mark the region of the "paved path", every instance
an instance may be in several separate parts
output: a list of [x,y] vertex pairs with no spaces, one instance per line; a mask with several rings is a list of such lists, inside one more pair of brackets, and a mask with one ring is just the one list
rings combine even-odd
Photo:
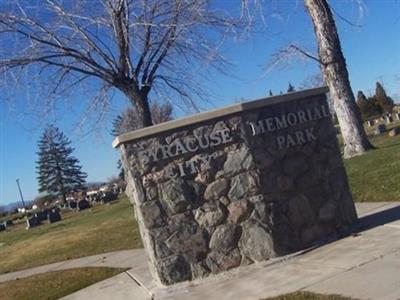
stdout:
[[359,234],[336,241],[308,252],[278,260],[273,263],[269,262],[251,265],[245,268],[210,277],[202,281],[178,284],[173,287],[159,287],[151,280],[144,251],[134,250],[117,252],[73,260],[0,276],[0,282],[7,278],[24,277],[36,273],[85,266],[132,267],[128,271],[93,285],[63,298],[65,300],[102,299],[125,300],[159,299],[168,300],[192,299],[245,300],[254,300],[300,290],[305,290],[323,293],[334,293],[361,299],[400,300],[400,203],[362,203],[356,205],[360,220]]
[[37,267],[29,269],[0,275],[0,282],[3,282],[16,279],[18,278],[22,278],[37,274],[49,272],[58,270],[62,270],[83,267],[97,267],[101,266],[105,267],[128,268],[132,268],[136,264],[139,253],[143,256],[143,249],[136,249],[134,250],[128,250],[113,252],[102,254],[64,261],[42,266]]

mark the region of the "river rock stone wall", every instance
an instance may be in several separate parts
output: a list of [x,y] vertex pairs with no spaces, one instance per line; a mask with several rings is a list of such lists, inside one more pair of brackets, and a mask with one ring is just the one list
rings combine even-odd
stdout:
[[328,236],[342,234],[357,217],[351,197],[336,137],[336,132],[331,120],[325,94],[268,105],[267,101],[258,107],[152,135],[124,142],[119,145],[128,185],[127,194],[134,205],[136,215],[154,278],[159,282],[166,285],[202,277],[303,249]]

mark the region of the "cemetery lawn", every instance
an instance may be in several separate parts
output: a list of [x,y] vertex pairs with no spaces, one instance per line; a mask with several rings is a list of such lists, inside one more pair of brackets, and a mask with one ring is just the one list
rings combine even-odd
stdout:
[[24,223],[15,225],[9,230],[0,233],[0,274],[29,268],[65,260],[113,251],[137,248],[143,248],[138,227],[133,216],[133,208],[125,196],[120,196],[119,200],[109,205],[98,205],[80,212],[68,211],[62,214],[63,221],[51,224],[44,224],[26,231]]
[[345,297],[338,295],[326,295],[308,292],[294,292],[296,293],[292,293],[274,297],[263,299],[266,300],[356,300],[353,298]]
[[31,300],[49,300],[58,299],[95,283],[111,277],[125,271],[125,269],[100,267],[94,267],[90,268],[80,268],[60,271],[56,271],[32,276],[16,280],[0,283],[0,299],[5,300],[30,299]]
[[393,137],[389,137],[386,132],[385,135],[370,137],[370,140],[377,148],[368,152],[364,155],[345,160],[344,161],[349,180],[350,187],[353,195],[353,200],[357,202],[370,202],[393,201],[400,201],[400,135]]

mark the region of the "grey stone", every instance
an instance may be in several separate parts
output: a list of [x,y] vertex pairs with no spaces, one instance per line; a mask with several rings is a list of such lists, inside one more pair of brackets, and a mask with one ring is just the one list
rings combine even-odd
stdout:
[[192,263],[191,265],[192,277],[195,278],[199,278],[207,276],[210,272],[210,270],[204,266],[203,265],[202,263]]
[[165,223],[164,220],[160,207],[155,200],[150,202],[145,202],[140,205],[140,210],[142,214],[143,218],[143,221],[147,229],[148,228],[159,227]]
[[270,202],[259,201],[255,203],[254,204],[254,208],[251,217],[265,224],[272,225],[273,221],[272,220],[272,215],[273,207],[274,203]]
[[246,223],[242,228],[242,235],[239,242],[239,247],[242,254],[254,261],[258,262],[269,259],[274,256],[273,245],[273,241],[271,235],[263,228],[259,224]]
[[254,153],[255,160],[257,167],[262,169],[269,168],[275,161],[274,157],[267,151],[266,150],[262,148],[259,148],[255,150]]
[[159,270],[159,276],[162,283],[168,285],[179,282],[189,280],[192,278],[191,272],[191,268],[189,262],[185,260],[183,256],[178,255],[173,257],[165,259],[160,263]]
[[235,224],[236,224],[243,221],[248,218],[248,217],[251,213],[252,207],[250,203],[245,199],[240,199],[242,200],[232,201],[228,206],[229,215],[228,218],[228,222]]
[[204,193],[204,199],[208,201],[213,199],[217,199],[226,194],[229,189],[229,183],[227,179],[222,178],[214,181],[208,185]]
[[183,212],[187,209],[190,204],[188,197],[187,192],[184,188],[184,182],[180,179],[173,179],[159,185],[159,192],[161,203],[166,206],[166,208],[170,215],[178,213]]
[[336,206],[334,202],[330,201],[326,203],[319,209],[318,217],[320,221],[325,222],[330,222],[334,220],[335,219],[336,211]]
[[317,225],[313,225],[313,226],[306,228],[301,232],[301,239],[303,243],[304,246],[307,246],[313,242],[320,240],[324,235],[325,233],[323,229],[319,226]]
[[204,184],[208,184],[211,180],[212,176],[210,171],[209,173],[209,170],[205,170],[207,171],[199,172],[197,175],[194,180],[199,183]]
[[277,179],[278,188],[283,191],[287,191],[293,188],[293,181],[291,177],[283,175],[284,176],[279,176]]
[[210,240],[210,247],[212,251],[227,253],[233,249],[237,247],[237,245],[240,235],[239,227],[235,225],[219,225],[215,230]]
[[284,164],[283,169],[286,175],[296,177],[306,172],[309,168],[308,163],[309,160],[303,155],[296,155],[289,157],[284,160]]
[[257,180],[255,177],[255,173],[245,172],[233,177],[231,181],[231,187],[228,193],[228,197],[231,201],[238,200],[246,196],[250,196],[248,195],[253,194],[257,191]]
[[220,204],[221,202],[225,207],[229,205],[230,201],[226,196],[224,196],[220,198],[219,200]]
[[289,218],[291,223],[296,227],[300,227],[304,225],[313,223],[316,217],[308,200],[304,195],[300,194],[293,197],[289,200]]
[[153,201],[158,199],[158,194],[157,187],[155,186],[150,186],[145,189],[146,193],[146,200],[149,201]]
[[196,210],[195,215],[195,219],[201,227],[205,227],[214,226],[221,224],[225,219],[226,218],[226,214],[224,210],[219,203],[220,202],[212,202],[208,203],[205,203],[203,206]]
[[178,254],[184,254],[188,257],[193,261],[198,261],[202,259],[206,255],[208,247],[208,242],[207,233],[202,229],[198,227],[182,227],[173,233],[165,242],[168,247],[173,253]]
[[163,241],[170,237],[173,232],[173,230],[167,226],[162,226],[164,227],[153,228],[149,229],[149,234],[152,239],[156,241]]
[[174,215],[175,216],[171,216],[169,221],[168,222],[169,228],[172,230],[176,230],[182,227],[193,226],[197,226],[197,225],[193,217],[193,215],[191,211],[186,211],[186,212]]
[[228,253],[218,252],[211,252],[208,256],[206,260],[206,263],[211,272],[215,273],[231,269],[232,268],[239,266],[241,262],[241,257],[240,253],[238,249],[236,249]]
[[224,175],[233,175],[243,171],[252,169],[254,166],[254,161],[247,147],[243,145],[242,147],[235,151],[229,152],[226,160],[223,167],[223,170],[217,173],[216,177],[220,177]]
[[161,259],[172,255],[174,254],[167,246],[164,242],[155,242],[155,253],[157,258],[161,258]]

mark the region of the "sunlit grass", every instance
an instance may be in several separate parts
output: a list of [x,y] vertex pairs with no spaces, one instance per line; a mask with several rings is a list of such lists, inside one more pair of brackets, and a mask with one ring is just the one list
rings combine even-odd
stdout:
[[0,299],[5,300],[20,300],[24,299],[35,300],[49,300],[58,299],[95,283],[116,275],[124,271],[126,269],[99,267],[93,267],[89,268],[81,268],[51,272],[32,276],[16,280],[0,283]]
[[70,259],[113,251],[142,247],[139,231],[133,215],[133,209],[124,195],[120,200],[110,205],[99,205],[88,210],[63,214],[63,221],[51,224],[44,224],[26,231],[24,224],[19,224],[6,231],[0,233],[0,273],[4,273]]

